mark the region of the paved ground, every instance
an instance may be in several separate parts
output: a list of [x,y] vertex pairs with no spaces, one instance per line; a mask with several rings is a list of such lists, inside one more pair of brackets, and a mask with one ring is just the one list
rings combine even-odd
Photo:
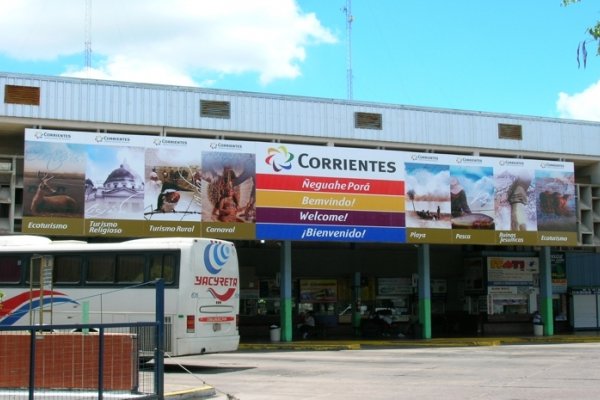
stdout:
[[[546,400],[570,398],[588,399],[600,397],[600,373],[596,361],[600,355],[600,336],[593,333],[544,337],[461,338],[420,340],[366,340],[306,341],[283,343],[242,343],[239,352],[183,357],[166,361],[165,392],[168,398],[190,399],[194,398],[227,399],[227,394],[240,400],[263,399],[298,399],[302,398],[325,399],[386,399],[393,398],[446,399],[542,399]],[[305,388],[320,388],[308,395],[304,392]],[[365,391],[369,386],[375,389]]]

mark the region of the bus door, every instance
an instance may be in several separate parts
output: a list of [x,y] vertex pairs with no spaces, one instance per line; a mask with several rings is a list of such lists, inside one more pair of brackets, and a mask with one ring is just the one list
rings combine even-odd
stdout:
[[38,325],[52,324],[53,316],[53,257],[49,255],[43,255],[35,254],[30,258],[29,273],[29,311],[30,325],[40,324]]

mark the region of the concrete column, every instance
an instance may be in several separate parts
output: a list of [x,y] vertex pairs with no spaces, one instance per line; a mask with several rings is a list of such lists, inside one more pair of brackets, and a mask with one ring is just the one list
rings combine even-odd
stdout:
[[419,321],[421,328],[420,334],[422,339],[429,339],[432,337],[431,332],[431,309],[430,274],[430,249],[429,244],[418,245],[418,290],[419,304]]
[[552,297],[552,282],[551,259],[551,247],[546,246],[541,248],[540,255],[540,274],[539,278],[540,282],[540,298],[538,307],[541,315],[544,326],[544,336],[554,336],[554,330],[553,306]]
[[280,284],[280,315],[281,337],[281,341],[286,342],[291,342],[293,334],[292,301],[292,271],[291,248],[291,241],[281,241]]

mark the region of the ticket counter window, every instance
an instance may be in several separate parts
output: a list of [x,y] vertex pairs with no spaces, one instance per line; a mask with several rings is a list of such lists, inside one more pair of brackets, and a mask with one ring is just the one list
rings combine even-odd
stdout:
[[493,315],[502,315],[506,316],[515,315],[529,315],[529,306],[528,297],[525,295],[518,296],[518,295],[506,296],[493,296],[492,301]]

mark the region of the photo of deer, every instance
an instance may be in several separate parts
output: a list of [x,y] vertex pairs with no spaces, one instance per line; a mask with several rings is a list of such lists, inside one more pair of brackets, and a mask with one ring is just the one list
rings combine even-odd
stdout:
[[34,172],[25,172],[24,183],[26,189],[24,192],[24,204],[29,204],[29,207],[24,209],[24,216],[44,216],[67,217],[83,217],[83,211],[84,183],[83,174],[54,174],[47,171],[38,171]]
[[25,151],[24,189],[23,194],[23,215],[27,217],[65,217],[82,218],[84,213],[85,179],[85,161],[84,146],[78,145],[70,145],[62,143],[46,143],[26,142]]

